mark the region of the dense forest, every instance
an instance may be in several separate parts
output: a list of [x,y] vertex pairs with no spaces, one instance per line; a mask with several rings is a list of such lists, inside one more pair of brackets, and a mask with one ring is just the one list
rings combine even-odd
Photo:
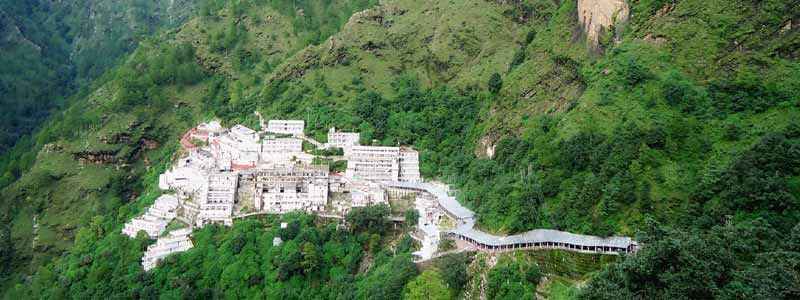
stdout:
[[[143,273],[137,263],[147,239],[130,240],[119,234],[122,223],[156,199],[156,176],[171,163],[181,133],[203,119],[220,118],[227,124],[256,125],[255,109],[269,118],[304,118],[308,134],[323,140],[329,126],[362,132],[362,142],[386,145],[409,144],[420,150],[423,176],[452,184],[462,202],[476,211],[481,228],[506,234],[544,227],[586,234],[635,236],[643,248],[635,255],[622,257],[599,272],[584,271],[564,288],[569,299],[797,299],[800,292],[800,1],[705,1],[677,0],[625,1],[630,16],[602,30],[594,43],[579,21],[578,1],[384,1],[242,1],[200,1],[196,14],[178,28],[143,39],[134,51],[94,82],[70,83],[84,89],[50,116],[36,133],[20,142],[0,159],[0,272],[6,274],[5,298],[74,299],[97,298],[126,299],[258,298],[315,299],[451,299],[456,298],[525,299],[543,295],[543,287],[559,284],[545,263],[505,259],[490,267],[465,255],[449,256],[427,267],[414,266],[408,254],[414,246],[404,229],[388,229],[384,207],[371,207],[348,216],[348,229],[304,215],[242,220],[230,228],[209,226],[194,235],[195,249],[172,257],[151,273]],[[47,66],[20,75],[42,78]],[[31,103],[31,114],[53,109]],[[277,229],[277,221],[292,224],[287,230]],[[63,65],[64,51],[52,60]],[[273,247],[276,235],[285,242]],[[48,88],[61,96],[71,93]]]
[[[31,133],[45,120],[50,113],[64,108],[69,100],[86,97],[91,89],[93,80],[97,79],[108,69],[118,64],[120,59],[138,46],[139,42],[156,32],[178,26],[193,14],[195,4],[191,1],[128,1],[120,3],[92,0],[68,1],[24,1],[2,0],[0,4],[0,87],[0,104],[6,109],[0,110],[0,153],[7,151],[20,138]],[[32,144],[27,139],[21,143]]]

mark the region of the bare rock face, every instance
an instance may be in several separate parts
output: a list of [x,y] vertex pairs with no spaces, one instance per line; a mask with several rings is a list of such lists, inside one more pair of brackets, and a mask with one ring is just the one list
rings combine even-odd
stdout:
[[625,0],[578,0],[578,19],[584,32],[587,36],[587,39],[592,46],[598,46],[600,34],[616,23],[622,22],[627,20],[629,16],[629,7]]
[[498,136],[497,138],[497,133],[491,131],[486,134],[479,140],[475,150],[475,154],[478,158],[485,159],[491,159],[494,157]]

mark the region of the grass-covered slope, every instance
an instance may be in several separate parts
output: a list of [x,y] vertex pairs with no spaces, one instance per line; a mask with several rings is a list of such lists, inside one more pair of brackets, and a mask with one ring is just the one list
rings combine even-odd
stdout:
[[[395,0],[350,16],[374,3],[363,2],[247,1],[231,3],[218,12],[203,13],[177,30],[144,44],[87,97],[52,119],[36,137],[34,151],[11,160],[20,174],[4,174],[3,209],[0,248],[4,270],[29,273],[69,247],[75,231],[87,230],[85,241],[38,273],[39,285],[23,281],[17,291],[33,290],[46,298],[64,290],[42,283],[52,281],[55,271],[69,270],[69,280],[102,279],[109,264],[132,269],[136,262],[92,260],[109,254],[121,223],[155,196],[152,182],[176,149],[178,134],[207,116],[255,125],[254,109],[270,117],[305,119],[311,134],[323,139],[328,126],[361,131],[366,144],[413,144],[420,149],[424,176],[455,184],[461,201],[478,212],[480,226],[493,231],[516,232],[536,228],[553,228],[583,233],[639,235],[644,247],[640,255],[611,266],[579,293],[587,299],[653,298],[720,299],[742,295],[796,296],[796,281],[774,286],[775,279],[797,277],[798,168],[800,76],[797,47],[800,39],[800,12],[796,1],[629,1],[630,17],[603,32],[596,48],[586,42],[574,1],[415,1]],[[173,288],[183,283],[146,280],[163,277],[143,275],[125,282],[146,281],[150,288]],[[225,290],[220,272],[205,277],[193,274],[184,281],[213,280],[212,292]],[[499,286],[508,298],[527,296],[531,286]],[[380,263],[372,271],[388,276],[393,265]],[[521,265],[517,271],[496,274],[517,279],[528,267]],[[379,285],[380,279],[364,279],[360,285]],[[299,273],[288,281],[310,280]],[[78,286],[75,295],[93,294]],[[186,283],[185,290],[196,290],[197,283]],[[102,295],[117,295],[114,290],[103,290]],[[103,244],[101,252],[89,248]]]
[[[63,109],[67,98],[80,91],[85,96],[89,83],[111,68],[118,64],[119,60],[136,48],[141,40],[160,30],[177,27],[193,14],[200,1],[117,1],[95,0],[61,1],[5,1],[0,1],[0,103],[4,108],[0,113],[0,153],[4,153],[22,137],[31,133],[51,112]],[[22,142],[31,144],[28,139]]]
[[[181,133],[209,116],[219,101],[214,91],[235,85],[236,79],[249,78],[271,64],[276,64],[315,40],[308,35],[319,36],[324,28],[327,34],[341,26],[340,22],[329,19],[326,24],[312,27],[303,23],[293,24],[299,17],[293,14],[285,15],[280,12],[287,4],[290,8],[293,1],[265,4],[258,2],[244,2],[211,10],[179,28],[143,42],[131,56],[92,86],[93,91],[84,98],[75,100],[67,109],[51,118],[29,143],[21,144],[3,159],[1,218],[4,224],[0,233],[3,274],[20,277],[31,272],[72,247],[76,233],[84,226],[92,223],[96,216],[105,216],[110,224],[120,225],[131,214],[119,209],[140,199],[146,182],[155,182],[155,176],[167,166],[177,148],[177,140]],[[341,1],[306,9],[308,18],[340,9],[346,15],[371,3]],[[237,24],[242,13],[243,9],[254,22]],[[277,45],[270,52],[259,46]],[[261,36],[260,32],[271,33],[273,37]],[[198,28],[208,32],[199,33]]]

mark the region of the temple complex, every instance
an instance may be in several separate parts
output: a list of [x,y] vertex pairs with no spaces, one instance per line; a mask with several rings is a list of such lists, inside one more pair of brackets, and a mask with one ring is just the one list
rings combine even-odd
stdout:
[[[474,229],[474,215],[451,196],[447,186],[428,183],[420,176],[419,153],[411,147],[359,145],[360,134],[355,132],[338,132],[332,127],[328,133],[328,142],[324,144],[303,135],[305,123],[301,120],[269,120],[266,130],[259,132],[242,125],[225,128],[217,120],[202,124],[184,134],[180,142],[183,148],[173,167],[159,176],[159,187],[167,193],[159,197],[144,213],[125,224],[122,233],[133,238],[141,231],[157,242],[149,246],[142,260],[144,270],[155,268],[158,261],[168,255],[189,249],[193,246],[190,237],[192,230],[213,224],[229,226],[238,218],[259,214],[281,214],[298,211],[341,218],[353,208],[379,204],[390,205],[395,213],[415,208],[420,214],[417,233],[423,248],[413,254],[422,259],[429,259],[437,252],[439,239],[448,237],[469,242],[482,249],[493,250],[516,249],[520,247],[554,247],[577,251],[611,253],[635,251],[635,244],[628,238],[603,239],[553,231],[538,231],[510,237],[497,237]],[[317,148],[342,148],[344,156],[319,156],[302,147],[306,141]],[[346,159],[346,170],[338,172],[328,163]]]

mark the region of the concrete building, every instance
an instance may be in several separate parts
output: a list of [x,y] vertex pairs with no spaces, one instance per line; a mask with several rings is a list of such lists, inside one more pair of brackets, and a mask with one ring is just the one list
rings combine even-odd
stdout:
[[329,174],[327,166],[303,165],[295,165],[286,167],[258,170],[255,175],[256,179],[255,203],[256,209],[279,213],[284,213],[292,211],[305,211],[310,212],[323,210],[328,198],[328,178]]
[[236,125],[230,129],[230,135],[236,139],[236,140],[243,141],[258,142],[259,138],[258,133],[254,130],[249,128],[242,125]]
[[410,148],[375,146],[353,146],[345,153],[348,160],[345,176],[349,178],[372,181],[387,181],[420,182],[418,152]]
[[157,266],[158,261],[171,254],[188,250],[192,248],[193,244],[189,237],[191,230],[189,229],[179,229],[171,232],[166,236],[158,238],[155,244],[148,246],[147,250],[142,258],[142,266],[145,271],[149,271]]
[[348,161],[347,168],[345,174],[347,178],[375,181],[399,181],[399,147],[367,146],[353,146],[346,154]]
[[199,202],[199,212],[196,219],[196,225],[201,227],[210,223],[220,223],[228,226],[232,224],[232,216],[238,182],[238,174],[234,173],[216,173],[208,176],[205,186],[197,202]]
[[296,135],[302,135],[304,132],[304,126],[305,124],[303,120],[269,120],[268,123],[267,130],[268,132],[289,134]]
[[155,216],[162,219],[169,220],[174,219],[177,215],[177,209],[179,205],[178,198],[172,195],[160,195],[156,200],[153,205],[148,208],[147,213],[149,215]]
[[280,138],[272,136],[268,136],[263,139],[262,143],[261,162],[283,162],[288,161],[301,155],[302,153],[302,140],[295,138]]
[[407,147],[400,147],[399,160],[400,167],[398,180],[402,182],[420,182],[421,180],[419,164],[419,155],[417,151],[411,148]]
[[159,176],[159,188],[163,190],[173,190],[182,198],[188,198],[198,193],[200,193],[204,186],[206,179],[206,173],[197,169],[188,167],[180,167],[178,166],[164,173]]
[[327,148],[338,148],[347,149],[353,146],[359,145],[360,137],[360,133],[354,132],[337,132],[335,128],[330,128],[327,136],[328,138],[326,145]]
[[134,239],[138,233],[138,232],[143,231],[151,238],[157,238],[165,230],[167,225],[169,221],[160,218],[155,216],[145,214],[145,215],[135,218],[130,221],[126,223],[122,231],[126,235]]
[[211,153],[218,161],[223,162],[219,165],[226,165],[229,160],[232,169],[242,169],[253,168],[258,162],[261,149],[260,137],[257,132],[242,125],[237,125],[227,132],[216,135],[209,135],[209,149]]
[[124,225],[122,233],[134,239],[139,232],[143,231],[151,238],[156,238],[165,230],[169,222],[177,216],[177,209],[179,205],[178,200],[175,196],[169,195],[162,195],[155,200],[154,204],[149,207],[142,216],[133,219]]
[[351,198],[351,207],[364,207],[369,205],[382,204],[388,204],[387,194],[382,186],[374,182],[356,180],[350,182],[349,187]]

